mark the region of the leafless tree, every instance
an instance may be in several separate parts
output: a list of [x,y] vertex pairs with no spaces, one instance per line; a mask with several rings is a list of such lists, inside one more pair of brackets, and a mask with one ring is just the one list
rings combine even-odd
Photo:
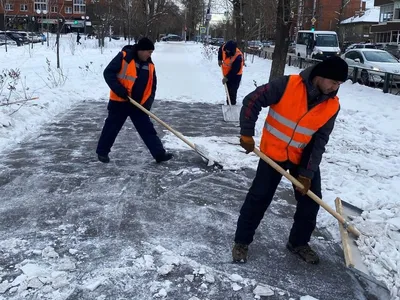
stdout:
[[112,0],[98,1],[100,0],[93,0],[91,4],[88,5],[87,9],[88,13],[92,16],[92,20],[97,24],[93,26],[97,34],[99,43],[99,47],[104,48],[104,40],[106,36],[107,30],[111,39],[112,31],[112,27],[115,22],[117,14],[117,9],[115,5]]
[[181,0],[181,2],[184,6],[186,11],[184,13],[184,24],[187,30],[187,35],[188,33],[189,38],[194,38],[194,36],[198,34],[197,33],[196,29],[199,24],[203,25],[204,20],[205,6],[205,1],[203,0]]
[[298,0],[277,0],[276,31],[275,42],[275,46],[273,54],[273,58],[270,75],[269,79],[271,80],[275,78],[283,75],[286,63],[286,59],[290,40],[289,39],[290,30],[293,23],[294,17],[297,13],[298,4]]
[[[55,17],[57,18],[57,22],[56,39],[56,47],[57,65],[58,70],[60,67],[60,59],[59,50],[60,34],[63,28],[65,23],[65,19],[61,13],[59,12],[62,12],[64,8],[64,2],[57,13],[55,13]],[[86,21],[85,19],[84,21]]]
[[[8,7],[10,5],[14,5],[14,1],[10,0],[0,0],[0,5],[4,13],[3,18],[3,23],[4,31],[8,30],[7,29],[7,14],[8,10],[5,8]],[[5,34],[6,43],[5,46],[5,51],[8,52],[7,41],[7,35]]]

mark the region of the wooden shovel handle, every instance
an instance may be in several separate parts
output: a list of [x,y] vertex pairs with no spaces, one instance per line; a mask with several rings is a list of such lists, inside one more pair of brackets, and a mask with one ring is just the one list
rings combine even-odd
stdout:
[[175,130],[166,123],[160,119],[154,114],[152,113],[130,97],[128,96],[129,101],[134,105],[159,123],[166,128],[184,142],[193,149],[196,150],[195,145],[188,140],[179,132]]
[[[346,229],[357,237],[360,237],[360,232],[353,226],[348,224],[348,222],[339,214],[334,210],[320,198],[312,192],[313,191],[308,190],[307,195],[313,200],[321,206],[339,221]],[[281,167],[278,164],[255,147],[254,153],[262,159],[282,175],[285,177],[296,186],[300,188],[304,188],[304,186],[295,178],[289,173]]]
[[[231,106],[231,101],[228,88],[226,82],[224,85],[226,94],[227,96],[228,101],[228,105]],[[221,65],[221,70],[223,77],[225,77],[223,73],[223,69]]]

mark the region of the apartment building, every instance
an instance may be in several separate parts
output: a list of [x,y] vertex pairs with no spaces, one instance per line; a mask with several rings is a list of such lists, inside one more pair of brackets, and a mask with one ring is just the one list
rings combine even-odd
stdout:
[[356,12],[362,10],[362,0],[349,0],[345,1],[341,0],[299,0],[298,14],[296,27],[300,30],[309,30],[313,28],[316,30],[324,30],[339,31],[339,26],[341,21],[354,16]]
[[371,31],[375,36],[375,42],[380,43],[387,43],[400,44],[400,1],[392,0],[375,0],[374,3],[375,6],[380,8],[379,24],[371,26]]
[[55,31],[59,23],[63,25],[63,32],[80,31],[91,31],[91,18],[86,13],[86,3],[89,0],[6,0],[3,8],[0,4],[0,30],[16,30],[39,31],[43,28],[44,30]]

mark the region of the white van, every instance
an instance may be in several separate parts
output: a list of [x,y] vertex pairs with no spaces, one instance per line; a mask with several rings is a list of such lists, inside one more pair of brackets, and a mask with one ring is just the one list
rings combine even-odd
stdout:
[[305,58],[324,59],[330,56],[340,55],[340,51],[337,34],[333,31],[320,31],[302,30],[297,31],[296,46],[296,55]]

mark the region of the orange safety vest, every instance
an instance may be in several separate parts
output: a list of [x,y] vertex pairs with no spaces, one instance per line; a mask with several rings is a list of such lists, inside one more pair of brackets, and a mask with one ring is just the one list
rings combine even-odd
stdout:
[[237,75],[241,75],[243,72],[244,61],[243,60],[243,55],[241,51],[237,48],[236,47],[236,52],[234,56],[228,58],[224,50],[225,46],[225,44],[222,48],[222,65],[223,75],[225,76],[228,74],[232,67],[233,62],[234,62],[237,57],[237,56],[242,55],[242,60],[240,69]]
[[[136,67],[139,66],[133,59],[128,64],[123,58],[121,68],[117,76],[119,81],[127,90],[129,95],[131,95],[132,89],[134,84],[137,77],[137,71]],[[140,101],[141,106],[148,100],[151,95],[154,76],[154,71],[155,69],[154,64],[148,62],[148,66],[144,66],[141,68],[149,70],[149,76],[147,84],[144,92],[143,97]],[[123,101],[127,101],[127,99],[121,98],[117,94],[110,90],[110,100],[121,102]],[[124,57],[126,56],[126,52],[122,51]],[[133,100],[139,101],[139,99],[135,99]]]
[[339,98],[336,96],[325,101],[308,110],[306,87],[300,75],[290,75],[288,83],[285,91],[279,102],[270,106],[263,130],[260,146],[261,151],[275,161],[282,162],[288,160],[295,164],[299,164],[304,149],[311,140],[313,134],[320,128],[333,116],[339,111]]

